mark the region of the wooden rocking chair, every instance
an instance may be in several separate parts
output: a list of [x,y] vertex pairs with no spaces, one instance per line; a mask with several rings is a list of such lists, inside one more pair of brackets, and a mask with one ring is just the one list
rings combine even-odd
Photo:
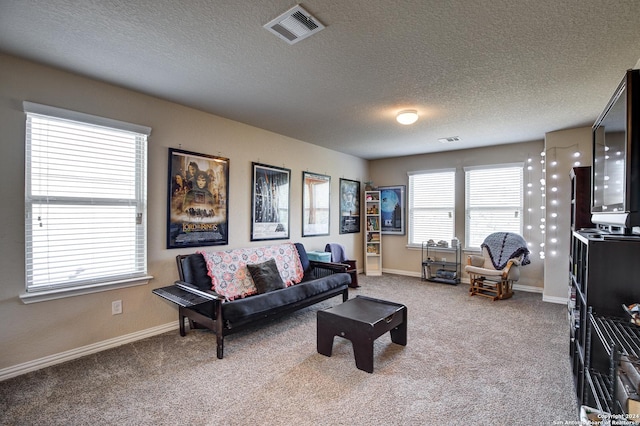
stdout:
[[467,263],[464,270],[469,274],[470,280],[470,295],[479,295],[490,298],[494,301],[500,299],[506,299],[513,296],[513,283],[519,280],[520,274],[519,266],[522,260],[522,256],[510,259],[502,270],[495,269],[489,256],[487,249],[483,247],[483,256],[473,255],[468,256]]

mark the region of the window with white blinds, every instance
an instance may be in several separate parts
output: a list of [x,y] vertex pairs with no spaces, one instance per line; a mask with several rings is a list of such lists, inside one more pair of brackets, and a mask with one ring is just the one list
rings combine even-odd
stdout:
[[151,133],[149,128],[56,108],[25,102],[26,122],[25,234],[26,250],[26,280],[27,292],[40,292],[57,289],[97,286],[141,278],[147,276],[146,217],[146,186],[147,136]]
[[522,235],[523,221],[523,164],[510,164],[496,166],[474,167],[465,168],[465,193],[466,205],[465,236],[466,248],[479,248],[486,237],[493,232],[512,232]]
[[408,211],[408,245],[418,245],[431,239],[437,242],[441,240],[450,241],[454,235],[455,211],[455,169],[414,172],[409,172]]

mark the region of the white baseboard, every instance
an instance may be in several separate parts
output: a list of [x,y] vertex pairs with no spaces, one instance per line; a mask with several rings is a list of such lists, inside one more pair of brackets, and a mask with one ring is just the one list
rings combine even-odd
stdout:
[[398,275],[416,277],[421,277],[421,276],[420,272],[416,272],[410,271],[391,269],[383,268],[382,272],[385,273],[395,274]]
[[0,370],[0,381],[4,380],[47,367],[58,364],[129,343],[149,337],[178,329],[179,321],[170,323],[132,333],[70,350],[6,368]]
[[543,288],[531,286],[516,284],[514,284],[512,289],[526,292],[537,293],[543,293]]
[[[387,273],[406,276],[417,277],[421,278],[421,274],[419,272],[400,270],[383,268],[383,273]],[[538,293],[543,293],[543,288],[532,286],[522,285],[518,284],[514,284],[513,289],[525,292]],[[557,303],[566,304],[567,302],[566,298],[562,298],[543,296],[543,301],[553,303]],[[469,284],[468,278],[462,278],[461,281],[462,284]]]
[[568,299],[565,297],[547,296],[543,295],[543,301],[546,302],[566,305],[568,303]]

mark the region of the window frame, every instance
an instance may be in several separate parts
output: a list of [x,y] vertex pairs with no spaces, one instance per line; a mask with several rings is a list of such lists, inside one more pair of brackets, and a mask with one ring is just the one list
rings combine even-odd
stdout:
[[[153,277],[148,274],[147,257],[148,253],[147,242],[147,173],[148,137],[151,132],[151,128],[144,126],[45,105],[24,101],[23,108],[25,115],[25,261],[25,292],[19,296],[25,304],[132,286],[147,284]],[[61,197],[33,194],[31,170],[32,146],[29,124],[32,117],[76,122],[82,125],[95,126],[137,134],[135,159],[135,170],[136,182],[135,186],[136,226],[135,232],[136,271],[111,276],[107,275],[76,282],[64,283],[58,282],[50,285],[30,284],[30,274],[33,269],[28,263],[33,256],[32,219],[32,208],[39,204],[65,206],[84,205],[90,201],[94,205],[123,206],[132,200],[119,200],[114,197],[101,199],[86,197]]]
[[417,209],[414,205],[415,199],[415,189],[412,180],[413,176],[432,174],[451,173],[451,188],[453,192],[451,196],[451,206],[436,207],[428,210],[449,211],[451,215],[451,225],[452,235],[445,240],[450,241],[456,234],[455,230],[456,224],[456,180],[457,168],[446,168],[444,169],[422,170],[408,172],[407,211],[407,247],[421,248],[423,241],[418,242],[414,242],[415,228],[414,224],[416,219],[414,214]]
[[[485,209],[502,210],[512,210],[516,209],[519,222],[519,230],[508,229],[509,232],[516,232],[521,235],[523,234],[524,224],[524,162],[518,162],[516,163],[508,163],[485,165],[464,167],[465,207],[465,245],[464,249],[470,251],[481,251],[480,245],[477,246],[471,245],[471,226],[472,226],[470,213],[472,210],[476,211]],[[470,172],[503,169],[513,169],[517,167],[520,171],[519,194],[520,202],[519,206],[514,205],[471,207],[469,198],[471,192],[469,186],[469,180]]]

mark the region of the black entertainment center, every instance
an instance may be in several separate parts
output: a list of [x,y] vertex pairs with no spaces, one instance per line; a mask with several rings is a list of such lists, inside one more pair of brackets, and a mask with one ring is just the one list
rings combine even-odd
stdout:
[[640,327],[632,323],[626,307],[640,302],[640,70],[629,70],[593,127],[593,167],[574,168],[571,173],[572,200],[569,296],[570,348],[571,363],[576,395],[583,419],[587,412],[593,412],[591,420],[606,418],[617,420],[640,420]]

